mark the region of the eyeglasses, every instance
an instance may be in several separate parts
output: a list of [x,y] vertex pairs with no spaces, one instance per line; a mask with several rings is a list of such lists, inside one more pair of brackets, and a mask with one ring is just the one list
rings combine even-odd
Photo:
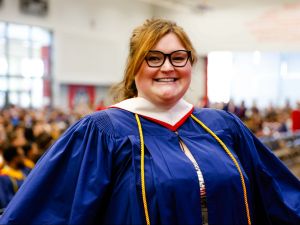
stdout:
[[166,59],[167,56],[171,64],[175,67],[184,67],[187,63],[188,60],[191,56],[191,51],[185,50],[179,50],[172,52],[168,54],[162,53],[164,52],[154,50],[150,50],[147,54],[145,58],[146,61],[149,67],[161,67],[164,63]]

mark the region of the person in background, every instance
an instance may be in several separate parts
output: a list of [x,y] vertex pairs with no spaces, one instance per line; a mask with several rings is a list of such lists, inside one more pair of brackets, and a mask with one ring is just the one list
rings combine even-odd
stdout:
[[12,145],[6,147],[3,152],[3,156],[5,163],[5,165],[1,171],[1,174],[10,175],[19,180],[24,180],[25,177],[29,174],[30,170],[30,167],[29,169],[25,167],[24,161],[25,155],[24,157],[24,152],[22,148],[13,146]]
[[242,100],[239,106],[236,107],[235,115],[236,115],[243,121],[245,121],[247,118],[246,114],[247,112],[247,108],[245,104],[245,102],[246,101]]
[[35,165],[35,164],[41,156],[41,152],[39,148],[38,149],[38,144],[35,142],[29,142],[22,148],[24,152],[24,165],[32,170]]
[[224,110],[231,113],[235,114],[236,112],[237,107],[236,106],[233,100],[231,99],[227,102],[229,103],[225,103],[223,109]]
[[95,110],[98,111],[103,110],[107,108],[105,105],[104,99],[100,99],[99,103],[97,105]]
[[22,147],[26,145],[28,141],[27,140],[25,136],[25,128],[22,126],[18,125],[13,128],[12,132],[10,132],[8,137],[9,141],[13,146],[22,148]]
[[300,182],[274,154],[256,138],[237,116],[223,110],[197,108],[183,99],[191,81],[192,69],[196,62],[196,52],[186,32],[174,22],[163,19],[151,19],[134,29],[130,40],[129,53],[124,78],[114,89],[116,103],[108,108],[86,116],[69,128],[41,158],[20,190],[9,204],[0,220],[0,224],[220,224],[300,224]]
[[0,171],[0,214],[19,189],[23,183],[25,179],[30,172],[31,168],[26,167],[24,160],[24,154],[23,150],[19,147],[9,146],[4,149],[3,154],[4,162],[5,162],[4,166]]
[[262,136],[263,134],[263,118],[260,111],[259,110],[256,106],[252,106],[250,110],[250,114],[245,122],[245,123],[250,130],[257,136]]
[[292,109],[291,116],[291,121],[292,125],[291,127],[293,132],[300,132],[300,101],[298,101],[297,100],[296,107],[293,111]]

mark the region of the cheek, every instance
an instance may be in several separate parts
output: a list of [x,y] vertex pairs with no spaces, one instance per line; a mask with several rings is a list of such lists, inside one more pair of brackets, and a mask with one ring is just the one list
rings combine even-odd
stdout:
[[140,91],[141,91],[146,84],[147,82],[147,80],[143,74],[137,74],[135,78],[135,82],[137,90]]
[[189,67],[187,68],[185,68],[182,72],[181,70],[182,77],[187,81],[185,82],[190,82],[191,80],[192,69],[193,68]]
[[152,78],[155,73],[155,71],[147,66],[143,65],[142,65],[140,69],[137,74],[136,73],[135,80],[136,86],[139,92],[139,89],[143,89],[146,85],[146,87],[152,82]]

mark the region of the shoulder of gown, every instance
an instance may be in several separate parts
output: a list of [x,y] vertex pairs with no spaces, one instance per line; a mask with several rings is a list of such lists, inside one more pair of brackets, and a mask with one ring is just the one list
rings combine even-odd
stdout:
[[0,220],[0,224],[90,224],[96,221],[101,221],[104,212],[107,201],[107,194],[110,190],[109,188],[113,171],[113,152],[122,141],[122,130],[115,130],[112,121],[125,116],[123,112],[109,109],[107,110],[99,111],[86,116],[68,128],[64,134],[48,149],[38,162],[5,210]]

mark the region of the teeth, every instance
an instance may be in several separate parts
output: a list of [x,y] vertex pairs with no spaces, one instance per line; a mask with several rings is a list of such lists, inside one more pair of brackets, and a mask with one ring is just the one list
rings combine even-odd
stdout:
[[177,79],[173,78],[158,78],[160,79],[155,79],[156,81],[161,82],[173,82]]

